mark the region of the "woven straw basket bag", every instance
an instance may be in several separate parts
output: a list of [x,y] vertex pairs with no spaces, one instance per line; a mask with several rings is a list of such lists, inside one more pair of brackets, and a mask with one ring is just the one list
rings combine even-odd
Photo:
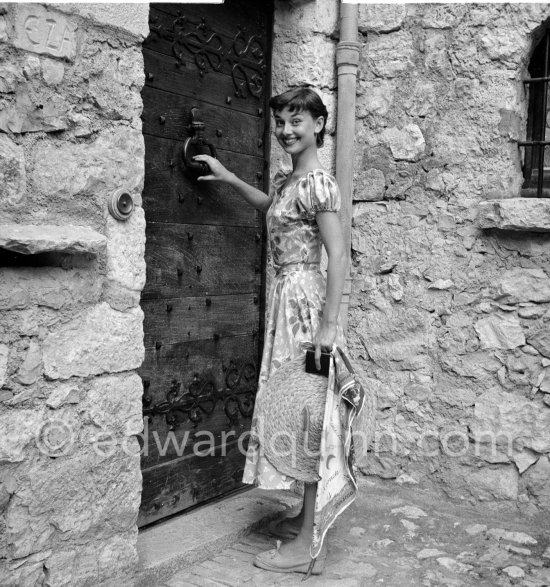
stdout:
[[[272,374],[257,400],[258,413],[262,415],[257,422],[257,430],[261,446],[268,461],[280,472],[300,481],[311,483],[319,482],[319,453],[328,383],[327,377],[305,372],[305,354],[284,363]],[[365,377],[346,360],[346,366],[365,391],[365,399],[364,406],[367,412],[361,419],[361,426],[373,429],[376,401],[365,385]]]

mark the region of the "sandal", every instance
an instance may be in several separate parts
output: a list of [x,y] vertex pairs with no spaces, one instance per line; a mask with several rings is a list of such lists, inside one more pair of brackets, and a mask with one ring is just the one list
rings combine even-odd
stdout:
[[290,573],[294,572],[306,574],[306,578],[312,575],[319,575],[323,572],[326,560],[326,552],[315,559],[308,558],[303,562],[298,563],[289,561],[280,555],[279,551],[280,541],[276,549],[272,549],[268,551],[258,554],[253,561],[255,566],[269,571],[283,573]]
[[290,540],[296,537],[299,533],[299,529],[295,527],[291,526],[285,529],[281,527],[289,518],[282,518],[284,519],[275,520],[271,522],[268,526],[268,531],[274,536],[278,538],[285,540]]

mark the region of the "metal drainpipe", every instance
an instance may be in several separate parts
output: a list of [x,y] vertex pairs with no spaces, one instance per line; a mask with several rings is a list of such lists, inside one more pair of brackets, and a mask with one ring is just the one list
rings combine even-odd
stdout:
[[[351,233],[355,126],[356,86],[358,64],[361,44],[357,41],[358,35],[358,5],[340,2],[340,39],[336,51],[337,81],[338,90],[337,107],[336,164],[336,177],[342,196],[342,203],[340,217],[344,235],[346,250],[349,256],[351,249]],[[340,311],[340,317],[343,328],[347,328],[349,301],[351,290],[351,279],[349,265],[348,269]]]

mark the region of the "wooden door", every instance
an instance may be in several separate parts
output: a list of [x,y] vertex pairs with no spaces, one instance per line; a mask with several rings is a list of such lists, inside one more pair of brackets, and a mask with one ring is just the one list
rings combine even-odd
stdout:
[[250,427],[256,389],[263,327],[264,228],[262,216],[227,187],[197,182],[188,176],[182,163],[183,142],[190,134],[191,108],[197,108],[196,117],[205,123],[204,138],[216,147],[219,160],[243,179],[261,189],[266,189],[268,141],[268,108],[272,10],[268,3],[251,0],[226,0],[223,5],[152,4],[150,8],[150,34],[143,47],[146,82],[142,93],[146,167],[143,203],[146,216],[146,249],[147,281],[142,295],[146,356],[140,371],[144,385],[144,434],[142,450],[143,494],[138,524],[142,526],[242,487],[246,433]]

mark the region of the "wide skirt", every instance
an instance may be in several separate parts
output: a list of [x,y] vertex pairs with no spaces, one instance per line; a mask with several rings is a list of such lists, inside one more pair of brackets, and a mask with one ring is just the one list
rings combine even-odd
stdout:
[[[257,396],[243,478],[244,483],[254,484],[263,489],[292,489],[297,479],[279,470],[269,461],[261,445],[259,432],[263,418],[270,418],[271,414],[265,412],[264,407],[272,402],[262,401],[262,393],[277,393],[276,387],[267,385],[269,378],[281,365],[303,354],[302,343],[311,341],[321,321],[325,298],[326,284],[325,279],[317,266],[306,266],[282,268],[277,274],[272,285],[266,318],[266,329]],[[343,345],[342,331],[338,328],[336,344]]]

